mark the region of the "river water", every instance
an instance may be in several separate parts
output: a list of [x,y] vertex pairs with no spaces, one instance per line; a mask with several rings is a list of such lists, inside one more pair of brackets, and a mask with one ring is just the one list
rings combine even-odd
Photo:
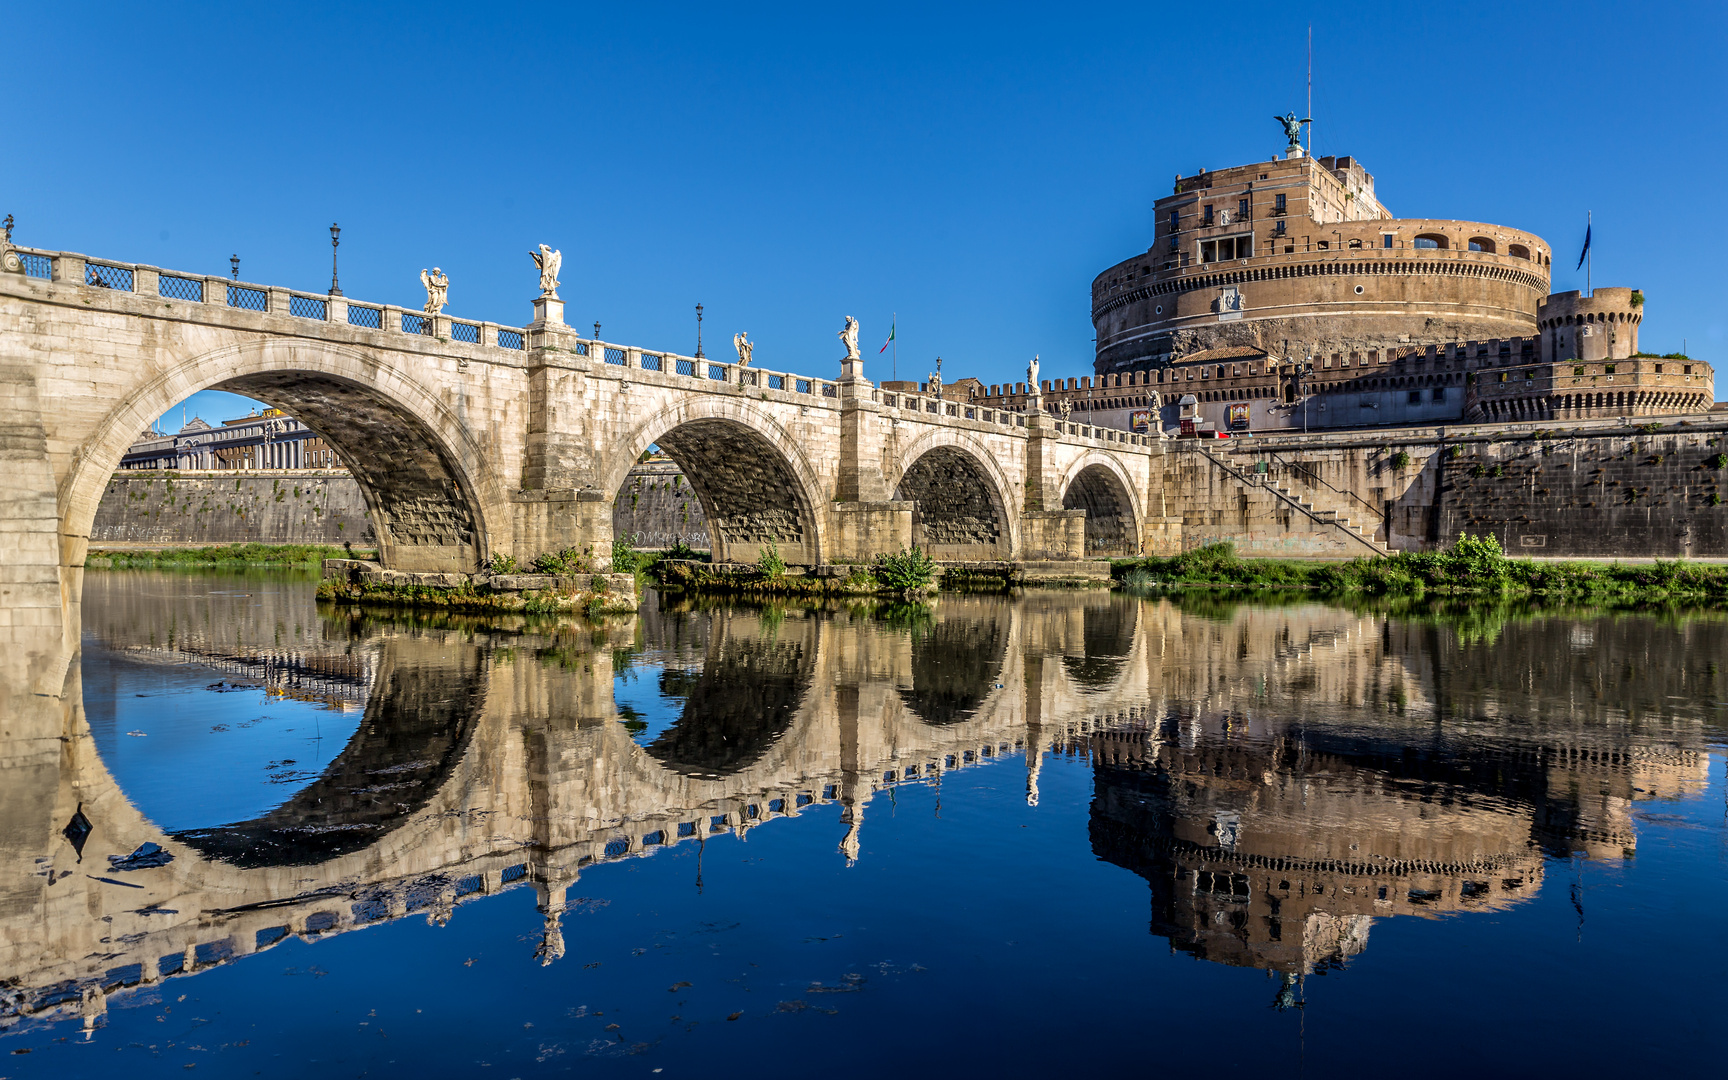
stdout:
[[86,578],[82,646],[54,708],[9,725],[0,762],[0,1076],[309,1076],[759,1075],[1205,1073],[1250,1067],[1278,1077],[1442,1070],[1474,1076],[1622,1076],[1718,1067],[1728,1011],[1724,738],[1728,731],[1728,622],[1720,615],[1483,612],[1404,615],[1326,606],[1055,592],[1006,597],[944,596],[934,609],[752,608],[650,597],[640,615],[589,626],[320,609],[304,576],[124,572]]

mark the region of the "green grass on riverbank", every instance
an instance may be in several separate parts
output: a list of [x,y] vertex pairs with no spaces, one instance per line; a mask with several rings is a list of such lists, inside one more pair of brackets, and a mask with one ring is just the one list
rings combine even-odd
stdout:
[[326,558],[376,558],[376,549],[356,547],[352,549],[330,545],[293,545],[238,544],[197,548],[170,548],[154,550],[127,550],[93,549],[87,555],[86,566],[90,568],[233,568],[243,566],[317,566]]
[[1272,559],[1240,559],[1229,543],[1213,544],[1174,557],[1118,561],[1113,570],[1124,588],[1145,590],[1163,587],[1225,587],[1263,590],[1302,589],[1335,596],[1348,594],[1417,598],[1432,594],[1442,596],[1533,596],[1586,604],[1678,600],[1728,603],[1728,566],[1671,561],[1640,565],[1586,561],[1546,562],[1507,558],[1494,537],[1463,537],[1449,549],[1436,552],[1404,552],[1355,559],[1341,564]]

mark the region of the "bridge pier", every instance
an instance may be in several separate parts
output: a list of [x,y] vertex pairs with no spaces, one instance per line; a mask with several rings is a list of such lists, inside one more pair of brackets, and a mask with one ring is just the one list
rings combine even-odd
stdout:
[[841,408],[838,470],[830,515],[830,560],[868,562],[876,556],[909,548],[913,542],[914,502],[893,499],[883,467],[887,447],[882,430],[890,426],[874,396],[874,385],[858,375],[839,382]]

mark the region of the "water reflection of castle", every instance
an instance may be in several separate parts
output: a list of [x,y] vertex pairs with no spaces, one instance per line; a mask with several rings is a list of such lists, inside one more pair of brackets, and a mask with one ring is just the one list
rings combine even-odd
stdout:
[[[1030,801],[1048,750],[1090,754],[1096,779],[1089,834],[1094,851],[1151,883],[1154,931],[1198,957],[1299,975],[1360,953],[1374,916],[1491,910],[1515,904],[1541,887],[1546,854],[1620,858],[1635,847],[1634,802],[1691,792],[1704,778],[1701,703],[1728,699],[1728,676],[1686,667],[1685,656],[1728,654],[1728,626],[1630,620],[1528,625],[1491,644],[1439,627],[1318,607],[1205,613],[1117,596],[1040,594],[1019,600],[947,597],[934,613],[902,623],[792,612],[649,610],[603,634],[433,620],[408,625],[313,610],[309,598],[142,595],[134,578],[93,576],[86,584],[86,628],[108,648],[251,667],[262,657],[294,675],[365,682],[367,710],[350,743],[317,780],[259,819],[166,835],[122,791],[92,744],[75,663],[62,701],[19,698],[0,768],[8,815],[0,823],[0,866],[22,867],[0,908],[0,1032],[30,1016],[101,1015],[110,994],[236,960],[291,938],[314,940],[418,913],[442,924],[463,904],[518,886],[537,893],[542,960],[560,956],[567,891],[585,870],[839,804],[841,853],[858,859],[873,795],[988,761],[1024,760]],[[639,746],[620,722],[612,675],[645,646],[662,654],[682,711],[666,730]],[[127,854],[148,841],[176,858],[128,877],[138,891],[59,871]],[[76,813],[94,827],[75,844],[63,828]]]
[[[1445,660],[1460,661],[1456,640],[1443,642],[1428,629],[1370,622],[1352,648],[1343,626],[1287,651],[1284,672],[1217,669],[1199,701],[1165,705],[1162,721],[1090,734],[1069,749],[1090,756],[1096,778],[1089,833],[1096,854],[1147,879],[1151,894],[1150,930],[1196,958],[1299,976],[1341,964],[1365,949],[1373,918],[1502,910],[1536,894],[1549,857],[1630,858],[1636,846],[1633,804],[1695,793],[1707,784],[1708,759],[1689,730],[1656,708],[1640,717],[1638,701],[1593,701],[1598,724],[1561,723],[1541,681],[1549,666],[1538,657],[1516,656],[1502,683],[1492,678],[1493,650],[1476,649],[1465,678],[1449,678]],[[1426,668],[1408,662],[1435,648],[1455,651]],[[1388,707],[1378,716],[1339,703],[1376,700]],[[1436,705],[1444,700],[1488,715],[1460,716]],[[1323,654],[1341,652],[1344,663],[1326,664]],[[1245,642],[1253,628],[1237,624]]]

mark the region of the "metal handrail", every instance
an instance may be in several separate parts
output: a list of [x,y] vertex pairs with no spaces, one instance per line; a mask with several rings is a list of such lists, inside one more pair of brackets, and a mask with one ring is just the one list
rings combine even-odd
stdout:
[[1381,517],[1381,511],[1355,493],[1339,489],[1327,482],[1310,466],[1305,463],[1287,461],[1274,450],[1267,450],[1268,456],[1277,460],[1287,468],[1299,469],[1314,482],[1340,495],[1346,496],[1361,504],[1372,516],[1376,520]]
[[[1362,543],[1377,555],[1387,553],[1376,542],[1335,518],[1329,520],[1322,518],[1318,511],[1306,507],[1295,496],[1284,493],[1274,487],[1269,489],[1276,496],[1284,500],[1319,524],[1337,527],[1348,536]],[[1211,454],[1204,446],[1196,445],[1195,449],[1218,467],[1245,484],[1252,484],[1245,473],[1240,472]]]

